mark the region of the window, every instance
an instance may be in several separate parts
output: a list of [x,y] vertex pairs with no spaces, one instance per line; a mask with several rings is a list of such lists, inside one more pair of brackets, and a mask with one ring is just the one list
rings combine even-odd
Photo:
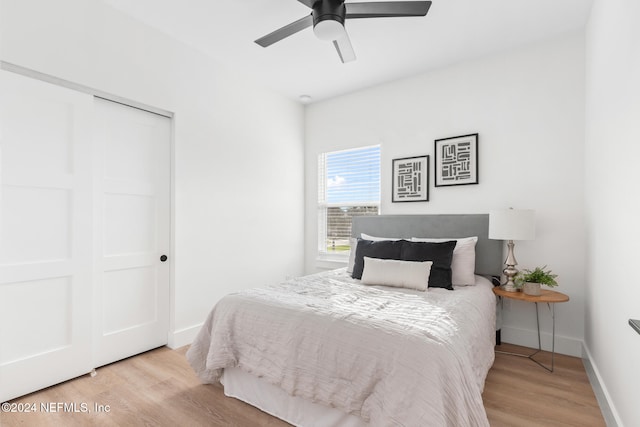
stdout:
[[335,254],[347,255],[350,249],[349,240],[351,233],[351,221],[354,216],[371,215],[378,215],[380,202],[380,146],[369,146],[369,147],[324,153],[319,156],[318,167],[319,176],[318,195],[318,250],[320,255]]

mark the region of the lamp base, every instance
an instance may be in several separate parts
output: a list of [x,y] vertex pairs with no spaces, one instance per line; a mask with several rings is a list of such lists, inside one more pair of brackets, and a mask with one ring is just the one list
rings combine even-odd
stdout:
[[512,240],[509,240],[507,245],[508,247],[508,255],[505,261],[506,267],[503,271],[503,273],[507,279],[506,283],[501,286],[504,291],[511,292],[517,292],[518,290],[515,285],[514,279],[518,272],[517,268],[514,266],[518,264],[515,258],[513,250],[514,248],[514,244]]
[[500,286],[501,288],[502,289],[507,292],[518,292],[518,289],[513,285],[515,284],[506,283]]
[[507,267],[503,270],[503,274],[504,274],[506,278],[506,282],[500,286],[502,289],[508,292],[517,292],[518,290],[515,284],[514,279],[518,272],[514,265],[508,264],[507,263]]

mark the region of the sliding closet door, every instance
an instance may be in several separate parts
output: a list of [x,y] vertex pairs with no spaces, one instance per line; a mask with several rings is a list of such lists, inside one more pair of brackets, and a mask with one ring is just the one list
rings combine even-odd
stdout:
[[92,234],[91,211],[91,113],[93,97],[0,70],[0,402],[31,392],[88,372],[92,369],[91,350]]
[[94,251],[96,255],[95,320],[95,353],[96,367],[166,344],[168,331],[170,262],[162,256],[169,256],[170,240],[170,157],[171,122],[169,118],[101,99],[95,99],[95,202],[96,226]]

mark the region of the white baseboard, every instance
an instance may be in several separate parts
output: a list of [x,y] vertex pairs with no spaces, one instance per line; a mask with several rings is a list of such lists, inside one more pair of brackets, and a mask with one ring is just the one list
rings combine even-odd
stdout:
[[[538,348],[538,336],[536,330],[523,329],[515,328],[503,325],[501,329],[501,339],[503,342],[533,348]],[[583,342],[579,339],[555,335],[555,352],[561,354],[582,358],[583,354]],[[541,346],[543,350],[551,351],[552,347],[552,333],[541,332]]]
[[607,427],[622,427],[623,425],[617,412],[597,367],[593,361],[591,354],[586,345],[583,345],[583,363],[595,395],[606,423]]
[[190,345],[196,337],[202,326],[202,324],[198,324],[192,326],[175,331],[173,333],[169,333],[168,338],[168,342],[167,346],[172,349],[176,349],[182,347],[186,345]]

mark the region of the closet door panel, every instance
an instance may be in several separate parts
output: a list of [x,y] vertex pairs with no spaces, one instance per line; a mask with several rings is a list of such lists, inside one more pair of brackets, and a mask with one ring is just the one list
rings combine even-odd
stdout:
[[73,227],[71,222],[73,218],[72,205],[72,192],[69,188],[65,189],[53,189],[41,188],[31,185],[16,185],[4,185],[1,217],[2,221],[2,252],[0,256],[1,262],[5,265],[54,261],[71,258],[72,244],[70,237]]
[[106,272],[104,276],[104,286],[108,291],[104,293],[104,299],[103,304],[105,311],[103,329],[105,335],[114,334],[132,327],[150,324],[158,320],[156,280],[157,281],[155,269],[151,266],[118,269]]
[[91,132],[92,97],[70,90],[0,70],[0,207],[0,401],[4,401],[86,373],[92,369],[91,350],[92,253]]
[[[104,256],[117,256],[123,254],[133,254],[148,253],[154,250],[157,244],[156,239],[156,230],[157,226],[155,217],[156,199],[152,194],[126,194],[106,193],[104,199]],[[117,190],[112,188],[111,191],[123,192],[127,189]]]
[[96,98],[96,157],[102,161],[95,171],[96,216],[102,228],[96,231],[96,323],[96,365],[100,366],[166,344],[167,340],[169,313],[169,286],[170,262],[160,262],[161,255],[169,255],[170,233],[170,160],[171,120],[166,117]]
[[[72,282],[69,276],[12,283],[3,286],[2,299],[2,312],[11,319],[10,325],[20,325],[6,328],[5,337],[7,341],[18,345],[6,346],[3,356],[6,361],[18,361],[27,359],[34,355],[43,354],[72,345],[72,333],[71,320],[67,314],[72,311]],[[33,321],[39,318],[46,318],[48,323],[44,324]]]

